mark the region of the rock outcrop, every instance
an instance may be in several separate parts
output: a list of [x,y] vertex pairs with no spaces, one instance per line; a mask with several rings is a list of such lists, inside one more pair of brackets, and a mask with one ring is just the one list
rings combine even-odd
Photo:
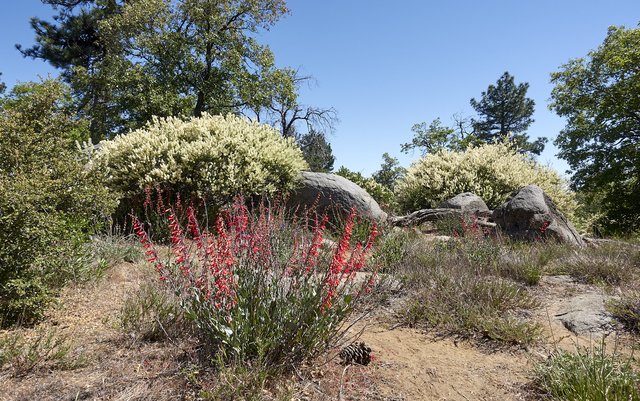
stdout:
[[438,207],[440,209],[458,209],[466,213],[472,213],[485,214],[489,212],[489,209],[483,199],[472,193],[466,192],[457,195],[454,197],[441,203]]
[[513,193],[509,200],[493,211],[493,219],[501,229],[504,232],[513,238],[526,240],[547,239],[554,239],[559,242],[577,246],[585,246],[584,241],[575,228],[557,208],[554,203],[539,186],[529,185]]
[[321,212],[326,212],[330,218],[344,218],[353,207],[359,216],[378,221],[386,221],[388,216],[380,207],[376,201],[362,188],[348,179],[334,174],[314,172],[303,172],[301,181],[298,188],[289,195],[289,204],[294,207],[308,208],[314,206]]

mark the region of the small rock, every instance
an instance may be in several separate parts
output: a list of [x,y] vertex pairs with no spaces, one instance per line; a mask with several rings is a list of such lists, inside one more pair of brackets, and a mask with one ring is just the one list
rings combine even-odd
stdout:
[[465,192],[457,195],[450,199],[445,201],[438,206],[438,208],[459,209],[464,212],[475,213],[485,213],[490,211],[483,199],[478,196],[474,194],[469,192]]
[[612,297],[595,293],[585,293],[573,297],[567,300],[556,316],[563,324],[567,329],[577,335],[585,336],[592,335],[601,336],[611,331],[612,327],[612,318],[605,308],[605,302]]

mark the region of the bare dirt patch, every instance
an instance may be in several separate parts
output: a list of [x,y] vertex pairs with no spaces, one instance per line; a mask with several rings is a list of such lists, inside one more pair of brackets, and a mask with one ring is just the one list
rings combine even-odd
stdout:
[[[594,338],[572,334],[556,316],[569,298],[582,294],[602,293],[601,288],[576,283],[567,278],[544,278],[534,292],[543,305],[530,316],[545,325],[547,337],[541,345],[529,350],[490,350],[450,338],[439,338],[412,328],[394,327],[380,313],[369,319],[361,338],[373,349],[373,362],[368,366],[342,366],[335,359],[307,369],[295,378],[296,383],[293,400],[371,400],[388,401],[421,400],[527,400],[527,389],[533,365],[547,356],[555,347],[574,351],[576,344],[593,344]],[[0,372],[0,400],[183,400],[198,399],[198,388],[189,377],[197,371],[189,356],[193,354],[190,344],[135,342],[116,326],[117,317],[127,295],[139,287],[147,274],[139,266],[124,263],[110,269],[106,277],[95,284],[65,289],[58,308],[53,309],[41,326],[66,335],[73,344],[72,353],[82,360],[79,367],[67,369],[54,369],[45,365],[23,376],[15,377],[8,368]],[[265,399],[272,399],[265,392]]]
[[140,400],[145,399],[164,400],[183,399],[186,384],[180,370],[180,348],[170,344],[155,343],[137,344],[130,342],[116,326],[117,315],[128,293],[138,287],[144,276],[143,271],[136,265],[125,263],[111,268],[106,277],[95,284],[79,287],[70,287],[63,292],[58,306],[52,310],[39,328],[55,329],[57,335],[66,335],[72,347],[71,354],[80,359],[81,367],[71,370],[54,370],[44,365],[22,377],[13,377],[10,370],[0,372],[0,400]]

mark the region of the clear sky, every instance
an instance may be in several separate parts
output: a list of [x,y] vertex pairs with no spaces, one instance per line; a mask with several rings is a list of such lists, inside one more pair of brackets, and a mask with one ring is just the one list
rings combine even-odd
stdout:
[[[303,90],[302,103],[338,109],[340,121],[330,139],[338,168],[341,164],[368,175],[380,167],[382,153],[389,152],[407,166],[420,155],[400,154],[400,144],[412,140],[412,124],[440,117],[446,125],[453,114],[474,115],[468,99],[477,98],[507,70],[515,77],[516,82],[530,82],[528,96],[536,101],[535,121],[529,129],[531,138],[545,136],[553,140],[564,125],[564,121],[547,109],[551,88],[548,75],[570,59],[584,56],[603,42],[609,25],[636,27],[640,21],[640,0],[406,0],[390,1],[368,0],[289,0],[290,14],[277,23],[271,30],[260,35],[260,41],[272,47],[279,65],[294,67],[316,79],[317,83]],[[44,62],[24,59],[14,47],[16,43],[32,45],[34,35],[29,26],[30,16],[48,17],[52,11],[38,0],[0,1],[4,5],[0,19],[0,70],[3,79],[10,87],[16,82],[36,79],[37,75],[58,74]],[[539,160],[563,172],[567,169],[566,163],[556,158],[557,149],[550,143]]]

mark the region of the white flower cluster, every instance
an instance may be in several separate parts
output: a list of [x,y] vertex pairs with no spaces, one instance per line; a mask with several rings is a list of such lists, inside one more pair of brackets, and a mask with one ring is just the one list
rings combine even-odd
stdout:
[[190,191],[216,198],[227,199],[239,193],[248,194],[270,194],[292,188],[298,179],[300,171],[308,167],[299,148],[291,138],[283,138],[276,129],[267,125],[252,122],[245,118],[232,115],[222,116],[205,115],[185,121],[177,118],[154,119],[146,127],[101,143],[99,151],[94,154],[89,167],[103,171],[107,177],[107,186],[126,195],[134,195],[150,184],[167,184],[172,188]]
[[428,155],[414,163],[408,170],[406,176],[396,184],[396,200],[405,213],[420,209],[437,207],[441,202],[463,192],[471,192],[481,197],[492,210],[504,202],[510,193],[521,187],[531,184],[537,185],[545,191],[567,217],[571,218],[577,206],[574,194],[568,190],[566,182],[553,169],[541,165],[523,154],[517,152],[507,144],[495,143],[469,148],[465,151],[459,152],[444,150]]

